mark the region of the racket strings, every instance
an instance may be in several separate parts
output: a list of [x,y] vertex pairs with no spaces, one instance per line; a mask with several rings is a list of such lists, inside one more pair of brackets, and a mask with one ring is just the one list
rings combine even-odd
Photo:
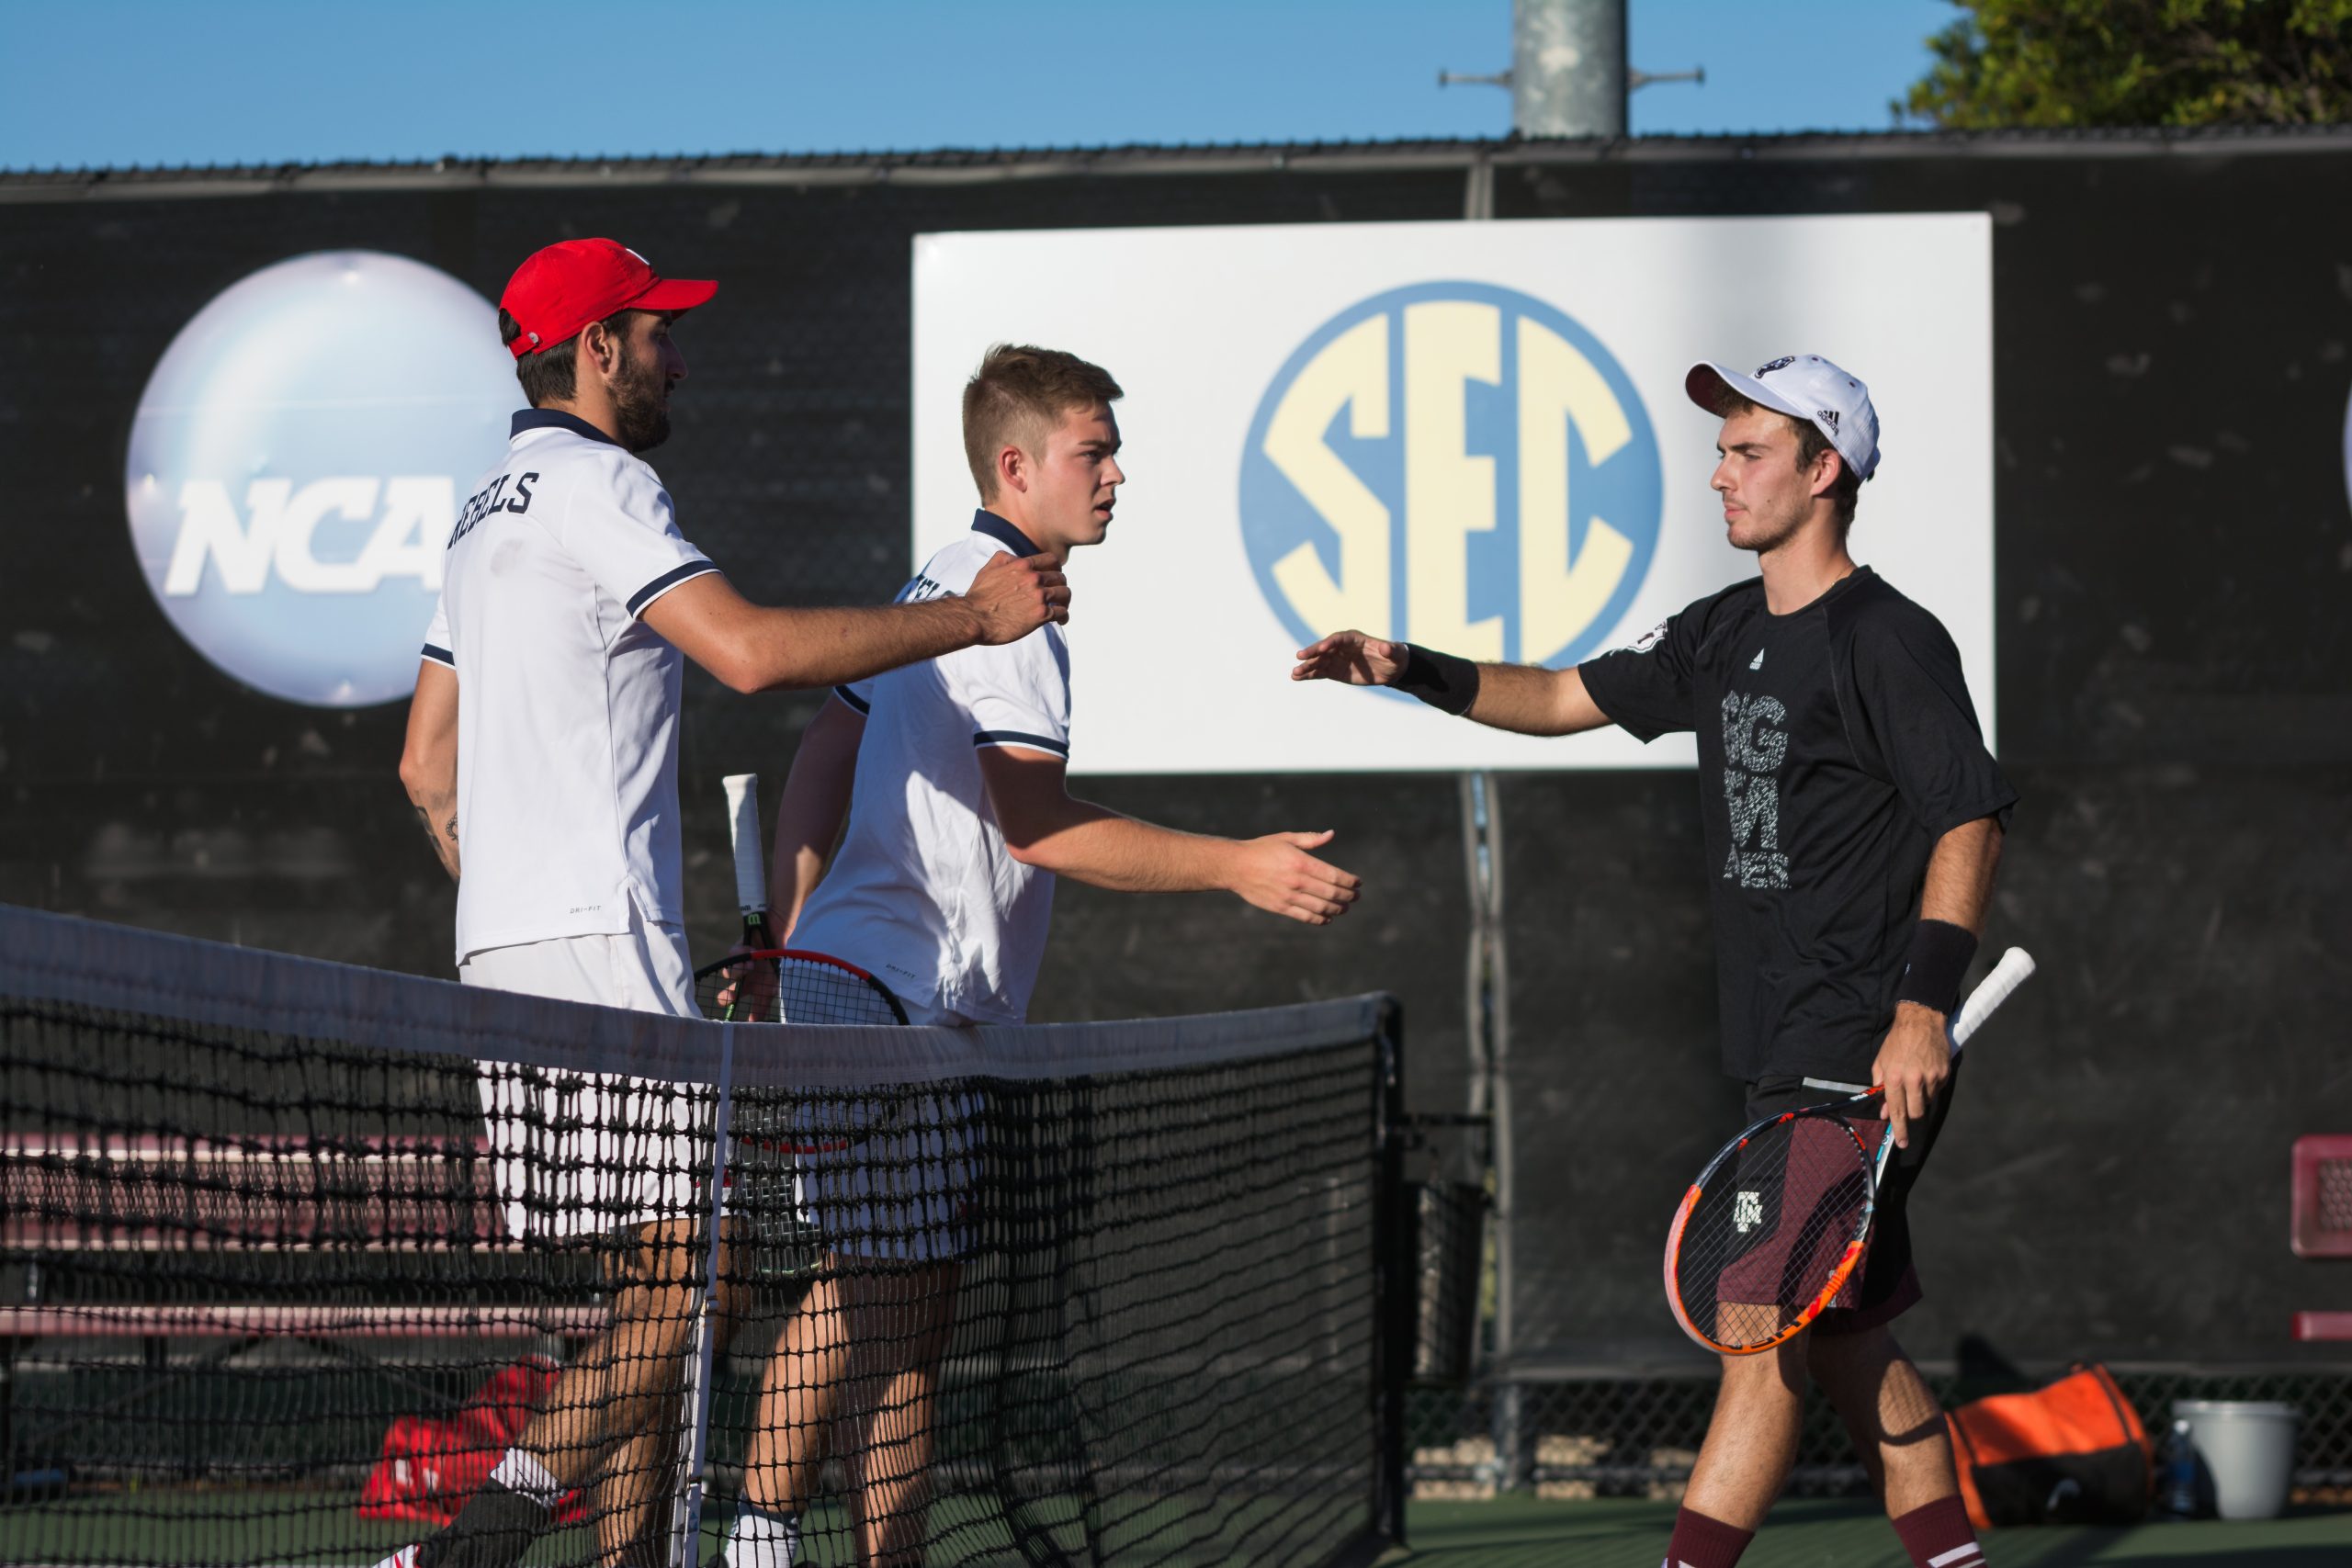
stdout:
[[[869,976],[840,962],[815,954],[754,953],[735,954],[697,973],[697,999],[705,1017],[720,1021],[896,1027],[908,1021],[885,987]],[[835,1155],[869,1145],[875,1137],[898,1131],[905,1122],[907,1095],[884,1090],[866,1095],[782,1097],[754,1088],[739,1093],[734,1132],[739,1150],[746,1151],[738,1174],[755,1181],[763,1175],[789,1181],[793,1168],[766,1171],[763,1157],[794,1158]]]
[[777,963],[778,994],[783,1021],[842,1024],[893,1025],[904,1021],[870,978],[839,965],[798,958],[785,958]]
[[1766,1345],[1815,1315],[1827,1288],[1864,1233],[1873,1197],[1869,1147],[1844,1120],[1831,1115],[1798,1115],[1758,1132],[1704,1183],[1682,1231],[1676,1261],[1676,1290],[1685,1314],[1708,1339],[1727,1348]]
[[697,1001],[705,1017],[723,1021],[820,1023],[842,1025],[897,1025],[906,1021],[874,980],[844,965],[815,958],[746,953],[712,965],[697,976]]

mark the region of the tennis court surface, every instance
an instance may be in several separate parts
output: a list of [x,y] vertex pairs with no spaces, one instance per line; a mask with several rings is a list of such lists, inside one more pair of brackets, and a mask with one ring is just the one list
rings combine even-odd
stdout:
[[[1393,1012],[1381,998],[1134,1024],[967,1031],[737,1026],[609,1011],[0,908],[0,1334],[8,1347],[0,1562],[366,1564],[431,1532],[526,1431],[565,1492],[525,1562],[575,1562],[627,1539],[675,1561],[698,1479],[709,1540],[742,1495],[755,1426],[781,1427],[806,1465],[802,1562],[853,1562],[850,1506],[917,1541],[927,1562],[1313,1563],[1371,1560],[1391,1535],[1378,1245],[1398,1190],[1381,1156],[1397,1080]],[[715,1269],[706,1246],[719,1149],[726,1239]],[[657,1247],[637,1222],[650,1210],[684,1239]],[[763,1377],[797,1398],[761,1413]],[[928,1367],[921,1398],[899,1381]]]
[[[1673,1503],[1611,1499],[1566,1502],[1502,1498],[1482,1502],[1411,1504],[1407,1514],[1410,1547],[1380,1559],[1384,1568],[1544,1568],[1589,1563],[1648,1564],[1672,1527]],[[53,1511],[37,1527],[0,1527],[0,1546],[10,1562],[163,1562],[204,1558],[231,1561],[361,1562],[365,1552],[254,1558],[265,1520],[300,1513],[298,1498],[258,1491],[236,1497],[157,1491],[144,1495],[136,1516],[96,1497],[77,1508]],[[2106,1568],[2144,1563],[2155,1568],[2243,1565],[2246,1568],[2336,1568],[2352,1560],[2352,1512],[2296,1509],[2273,1522],[2151,1524],[2131,1529],[2050,1528],[1990,1532],[1984,1539],[1991,1561],[2004,1568]],[[1785,1499],[1741,1562],[1747,1568],[1905,1568],[1906,1561],[1881,1514],[1866,1502]],[[79,1527],[108,1517],[112,1558],[55,1555]],[[548,1537],[531,1562],[574,1562],[589,1550],[586,1531]],[[843,1540],[839,1518],[830,1513],[815,1521],[813,1564],[850,1562],[824,1546]],[[703,1562],[718,1551],[724,1516],[706,1524]],[[374,1535],[389,1548],[400,1532],[379,1529]]]
[[[1625,1564],[1651,1568],[1671,1529],[1674,1503],[1607,1499],[1563,1502],[1502,1498],[1488,1502],[1417,1503],[1408,1510],[1409,1552],[1390,1561],[1431,1568],[1536,1568],[1540,1565]],[[2260,1568],[2339,1568],[2352,1562],[2352,1512],[2310,1510],[2267,1522],[2149,1524],[2132,1529],[2040,1528],[1992,1531],[1982,1537],[1988,1559],[1997,1568],[2086,1568],[2130,1564]],[[1741,1560],[1741,1568],[1906,1568],[1907,1560],[1882,1514],[1868,1501],[1784,1499]]]

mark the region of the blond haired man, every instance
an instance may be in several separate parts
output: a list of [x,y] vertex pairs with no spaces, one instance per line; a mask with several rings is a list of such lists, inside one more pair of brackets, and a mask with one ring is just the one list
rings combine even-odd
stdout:
[[[1069,795],[1064,776],[1070,748],[1069,653],[1057,626],[1002,647],[964,649],[840,688],[802,739],[777,812],[770,905],[793,947],[830,953],[883,977],[919,1024],[1023,1022],[1042,955],[1057,875],[1127,892],[1223,890],[1271,913],[1320,927],[1344,913],[1359,894],[1358,878],[1312,855],[1332,834],[1282,832],[1245,840],[1183,833],[1136,820]],[[883,1226],[848,1195],[857,1172],[839,1172],[835,1201],[822,1163],[804,1174],[831,1258],[770,1361],[729,1553],[729,1568],[781,1568],[796,1560],[798,1521],[827,1446],[852,1476],[851,1514],[862,1563],[910,1564],[922,1561],[934,1382],[953,1321],[960,1258],[971,1246],[956,1209],[977,1154],[966,1106],[949,1106],[897,1156],[925,1200]],[[933,555],[900,593],[903,601],[955,592],[990,559],[1007,553],[1057,567],[1108,536],[1124,475],[1114,403],[1123,392],[1107,372],[1068,353],[1023,345],[998,345],[966,386],[964,444],[982,504],[968,533]]]

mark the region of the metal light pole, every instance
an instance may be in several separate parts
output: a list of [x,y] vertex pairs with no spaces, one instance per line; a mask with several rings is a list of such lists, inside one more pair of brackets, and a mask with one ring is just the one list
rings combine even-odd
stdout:
[[1526,137],[1623,137],[1627,128],[1627,64],[1625,0],[1514,0],[1511,77],[1514,130]]
[[[1503,823],[1495,773],[1484,770],[1458,775],[1471,921],[1464,980],[1466,1037],[1471,1067],[1468,1109],[1471,1118],[1487,1118],[1493,1179],[1497,1294],[1493,1349],[1497,1368],[1508,1368],[1512,1349],[1510,1220],[1515,1201],[1510,1087],[1507,924],[1503,916]],[[1513,130],[1525,138],[1623,138],[1627,132],[1627,94],[1653,81],[1703,80],[1703,71],[1654,76],[1628,69],[1624,0],[1514,0],[1512,66],[1491,75],[1440,72],[1439,85],[1478,84],[1508,87],[1513,95]],[[1505,1374],[1498,1382],[1492,1416],[1498,1485],[1509,1492],[1527,1485],[1530,1461],[1521,1383]],[[1470,164],[1464,196],[1465,220],[1494,219],[1494,165],[1483,152]]]
[[1487,85],[1510,87],[1513,96],[1513,131],[1523,137],[1622,137],[1626,134],[1628,93],[1657,81],[1703,81],[1703,71],[1653,74],[1629,69],[1627,59],[1625,0],[1513,0],[1513,60],[1510,71],[1490,74],[1439,73],[1440,85]]

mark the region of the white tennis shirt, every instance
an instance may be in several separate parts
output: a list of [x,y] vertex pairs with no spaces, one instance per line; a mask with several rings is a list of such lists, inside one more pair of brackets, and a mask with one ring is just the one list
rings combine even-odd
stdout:
[[447,549],[444,586],[422,655],[456,670],[458,682],[458,831],[462,864],[456,923],[456,955],[566,936],[626,933],[631,901],[649,922],[684,923],[676,766],[683,655],[638,619],[646,607],[680,582],[718,569],[678,532],[670,498],[653,469],[588,423],[554,410],[517,412],[508,454],[460,508]]
[[[1012,858],[979,772],[978,750],[1011,746],[1068,757],[1070,707],[1068,651],[1060,627],[1049,624],[1009,645],[971,647],[836,689],[836,696],[865,715],[844,842],[794,927],[790,945],[831,954],[874,972],[906,1001],[945,1009],[978,1022],[1023,1022],[1044,952],[1055,877]],[[989,559],[998,554],[1034,555],[1038,549],[1008,521],[982,510],[969,533],[933,555],[898,596],[901,603],[964,592]]]

